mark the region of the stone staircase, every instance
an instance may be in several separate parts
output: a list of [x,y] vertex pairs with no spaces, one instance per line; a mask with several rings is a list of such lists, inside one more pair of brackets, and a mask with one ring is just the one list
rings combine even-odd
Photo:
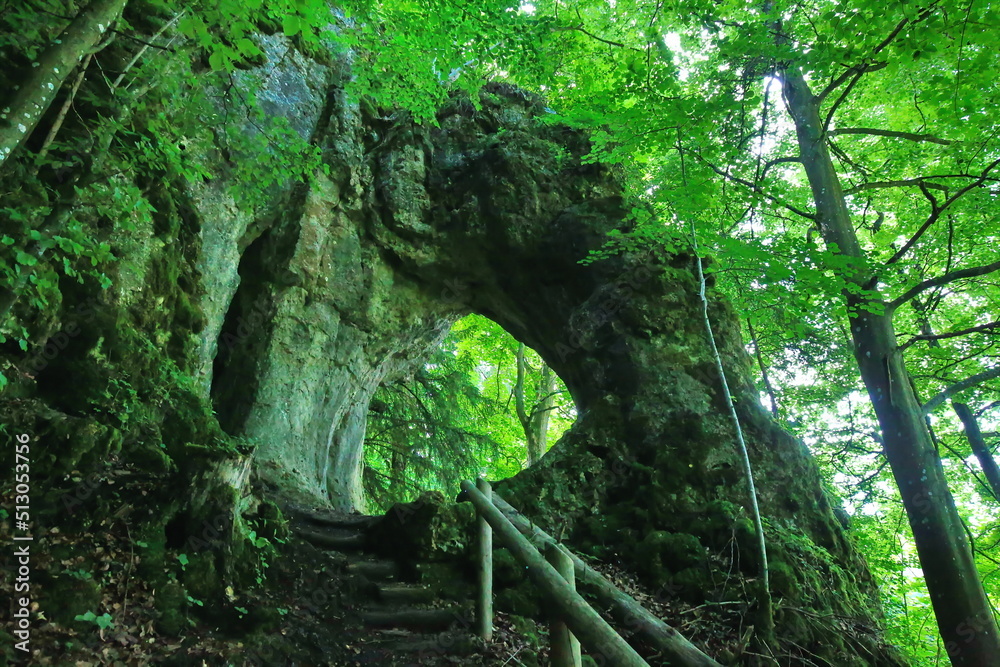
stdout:
[[354,665],[427,665],[476,664],[470,657],[482,648],[480,642],[472,633],[474,619],[472,586],[457,576],[451,568],[443,564],[413,561],[405,549],[394,557],[385,557],[386,548],[377,549],[370,531],[383,517],[337,514],[332,512],[300,509],[292,512],[292,528],[297,536],[332,555],[342,566],[345,587],[352,592],[351,599],[357,602],[354,620],[360,629]]

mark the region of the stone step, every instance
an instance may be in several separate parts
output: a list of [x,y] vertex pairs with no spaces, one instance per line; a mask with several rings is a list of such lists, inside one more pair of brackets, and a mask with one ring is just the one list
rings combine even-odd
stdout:
[[463,578],[460,573],[455,572],[453,565],[445,563],[418,562],[414,564],[415,580],[435,590],[442,599],[463,600],[471,599],[475,592],[475,585]]
[[401,608],[390,610],[366,610],[361,612],[361,621],[370,628],[399,628],[421,632],[442,632],[448,630],[455,621],[462,622],[464,615],[463,608],[457,605],[447,607],[435,608]]
[[360,560],[347,563],[347,569],[348,573],[361,575],[368,579],[373,581],[384,580],[390,580],[398,578],[400,574],[400,570],[399,566],[395,561],[385,560]]
[[375,600],[379,599],[379,586],[363,575],[354,573],[344,576],[342,579],[344,589],[353,597],[362,597]]
[[329,527],[337,528],[354,529],[364,531],[381,522],[384,517],[380,515],[349,514],[329,509],[315,508],[310,508],[298,505],[290,505],[285,508],[287,514],[305,521]]
[[293,528],[296,535],[318,547],[340,551],[355,551],[362,550],[366,543],[366,538],[364,533],[357,530],[337,528],[304,526],[300,525]]
[[437,592],[429,587],[418,584],[396,583],[398,584],[383,584],[378,587],[377,597],[379,601],[387,604],[406,605],[424,603],[429,602],[437,598]]
[[392,665],[424,665],[434,659],[446,656],[457,657],[466,656],[477,652],[480,647],[478,640],[469,633],[459,630],[430,634],[421,633],[417,634],[398,630],[384,630],[379,632],[382,636],[365,645],[362,650],[362,657],[368,659],[381,657],[390,660]]

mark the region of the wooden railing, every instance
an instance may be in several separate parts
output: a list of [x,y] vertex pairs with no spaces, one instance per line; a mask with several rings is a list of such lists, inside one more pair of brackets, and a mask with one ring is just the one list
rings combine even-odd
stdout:
[[589,652],[602,654],[613,665],[624,667],[649,667],[647,662],[576,592],[573,582],[573,563],[560,547],[553,545],[548,550],[548,561],[538,551],[493,504],[491,486],[481,477],[475,485],[469,481],[463,481],[461,487],[478,512],[479,560],[479,591],[477,601],[477,627],[482,638],[488,641],[492,636],[492,531],[496,531],[501,543],[527,570],[528,575],[542,591],[546,599],[555,610],[554,626],[550,628],[551,650],[551,664],[555,667],[577,667],[581,666],[580,645],[573,637],[579,638]]
[[[476,608],[477,631],[484,640],[491,641],[493,630],[492,590],[492,569],[493,531],[497,533],[500,542],[526,569],[528,575],[541,590],[547,603],[554,611],[550,627],[551,657],[552,667],[581,667],[581,643],[590,655],[604,657],[603,663],[620,667],[649,666],[645,660],[575,591],[575,579],[580,576],[599,600],[606,604],[616,620],[625,622],[672,664],[682,667],[721,667],[718,663],[689,642],[675,630],[656,617],[540,529],[530,523],[499,496],[494,496],[489,483],[480,477],[474,485],[471,481],[462,481],[463,499],[472,502],[477,511],[479,581]],[[542,557],[535,544],[544,545],[546,557]]]

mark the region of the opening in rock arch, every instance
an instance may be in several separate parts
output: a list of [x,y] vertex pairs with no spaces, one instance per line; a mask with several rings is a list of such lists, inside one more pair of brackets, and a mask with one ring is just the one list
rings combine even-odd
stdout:
[[421,492],[433,489],[452,494],[461,480],[482,475],[494,480],[511,477],[537,461],[561,436],[576,419],[576,409],[563,382],[532,348],[519,343],[497,323],[483,316],[469,315],[458,321],[422,365],[413,372],[381,384],[370,403],[364,449],[363,484],[369,510],[387,509],[394,503],[412,500]]

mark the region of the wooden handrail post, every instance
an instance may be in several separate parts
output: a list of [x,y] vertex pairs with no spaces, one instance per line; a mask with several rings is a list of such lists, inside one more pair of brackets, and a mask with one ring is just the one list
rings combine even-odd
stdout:
[[[580,642],[571,632],[555,609],[550,611],[551,616],[550,625],[550,659],[552,667],[581,667],[582,663]],[[548,561],[566,581],[570,588],[575,591],[575,581],[574,564],[567,553],[557,544],[549,543],[546,548],[545,554]]]
[[[493,567],[493,560],[492,529],[484,516],[481,512],[477,512],[478,516],[479,579],[478,594],[476,612],[478,634],[484,641],[488,642],[492,640],[493,630],[493,603],[492,599]],[[485,478],[478,478],[476,484],[478,489],[488,501],[492,504],[492,488]]]
[[571,590],[566,582],[539,552],[471,481],[463,481],[460,486],[464,492],[463,497],[471,502],[496,532],[501,543],[526,569],[526,574],[540,588],[544,598],[557,607],[569,627],[591,654],[601,654],[606,663],[619,667],[649,667],[647,662],[575,591]]
[[[679,667],[722,667],[719,663],[697,648],[670,626],[641,606],[636,600],[613,585],[609,580],[585,563],[571,551],[566,551],[574,564],[576,578],[580,585],[594,594],[619,622],[635,629],[649,644],[657,649],[671,665]],[[509,521],[537,548],[543,549],[547,544],[555,542],[554,538],[529,521],[499,495],[494,493],[492,497],[492,505],[500,510]]]

